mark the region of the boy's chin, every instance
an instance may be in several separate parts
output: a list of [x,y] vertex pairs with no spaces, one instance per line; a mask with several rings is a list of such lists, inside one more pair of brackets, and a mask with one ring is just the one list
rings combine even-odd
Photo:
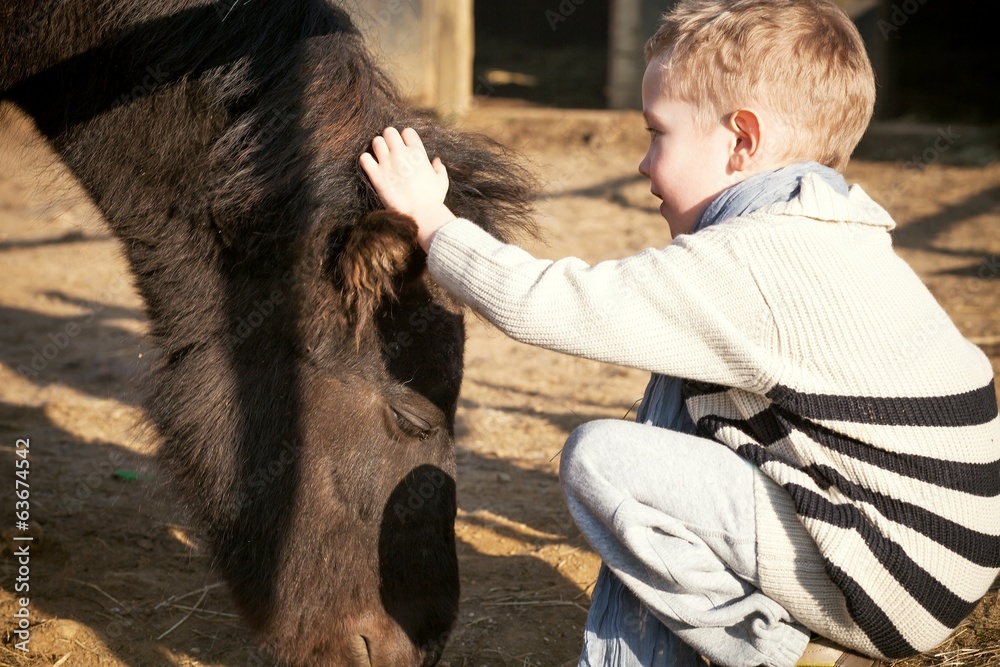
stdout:
[[694,226],[694,221],[687,221],[681,216],[671,213],[664,204],[661,204],[658,211],[667,223],[673,239],[682,234],[689,234]]
[[671,220],[677,220],[678,216],[676,212],[672,211],[666,202],[661,201],[658,210],[661,216],[671,225]]

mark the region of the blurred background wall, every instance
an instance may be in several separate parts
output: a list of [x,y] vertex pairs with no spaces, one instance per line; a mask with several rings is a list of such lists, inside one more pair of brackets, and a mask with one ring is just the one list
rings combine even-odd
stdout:
[[[669,0],[347,0],[346,4],[358,20],[370,43],[411,98],[449,114],[466,112],[473,103],[520,103],[572,108],[640,108],[639,83],[643,69],[642,45],[655,29],[659,15],[674,3]],[[837,0],[860,27],[876,69],[880,87],[877,118],[927,122],[1000,123],[1000,51],[995,44],[996,27],[985,15],[984,3],[967,0]]]

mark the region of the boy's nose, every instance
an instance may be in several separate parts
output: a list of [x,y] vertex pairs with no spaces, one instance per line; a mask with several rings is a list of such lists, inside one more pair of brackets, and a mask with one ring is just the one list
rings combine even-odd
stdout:
[[641,175],[649,179],[648,166],[648,153],[640,163],[638,167],[638,170]]

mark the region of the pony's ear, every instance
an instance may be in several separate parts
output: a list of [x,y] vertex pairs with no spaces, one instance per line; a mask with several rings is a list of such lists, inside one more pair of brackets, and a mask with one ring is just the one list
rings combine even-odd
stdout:
[[379,305],[388,299],[397,300],[402,289],[410,282],[420,277],[425,267],[425,255],[417,243],[417,227],[411,217],[394,211],[379,210],[367,214],[359,223],[346,231],[346,237],[342,239],[336,263],[336,283],[341,291],[346,313],[357,329],[358,341],[362,329],[372,318]]

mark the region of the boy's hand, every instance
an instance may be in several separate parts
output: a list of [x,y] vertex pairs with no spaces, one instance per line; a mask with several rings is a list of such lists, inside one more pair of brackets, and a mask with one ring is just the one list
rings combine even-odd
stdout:
[[415,220],[418,228],[418,242],[425,251],[429,250],[434,233],[442,226],[456,217],[443,203],[449,184],[446,170],[439,157],[430,162],[418,134],[411,128],[404,129],[401,135],[394,127],[389,127],[372,141],[372,154],[365,152],[360,157],[360,163],[385,206],[410,216]]

